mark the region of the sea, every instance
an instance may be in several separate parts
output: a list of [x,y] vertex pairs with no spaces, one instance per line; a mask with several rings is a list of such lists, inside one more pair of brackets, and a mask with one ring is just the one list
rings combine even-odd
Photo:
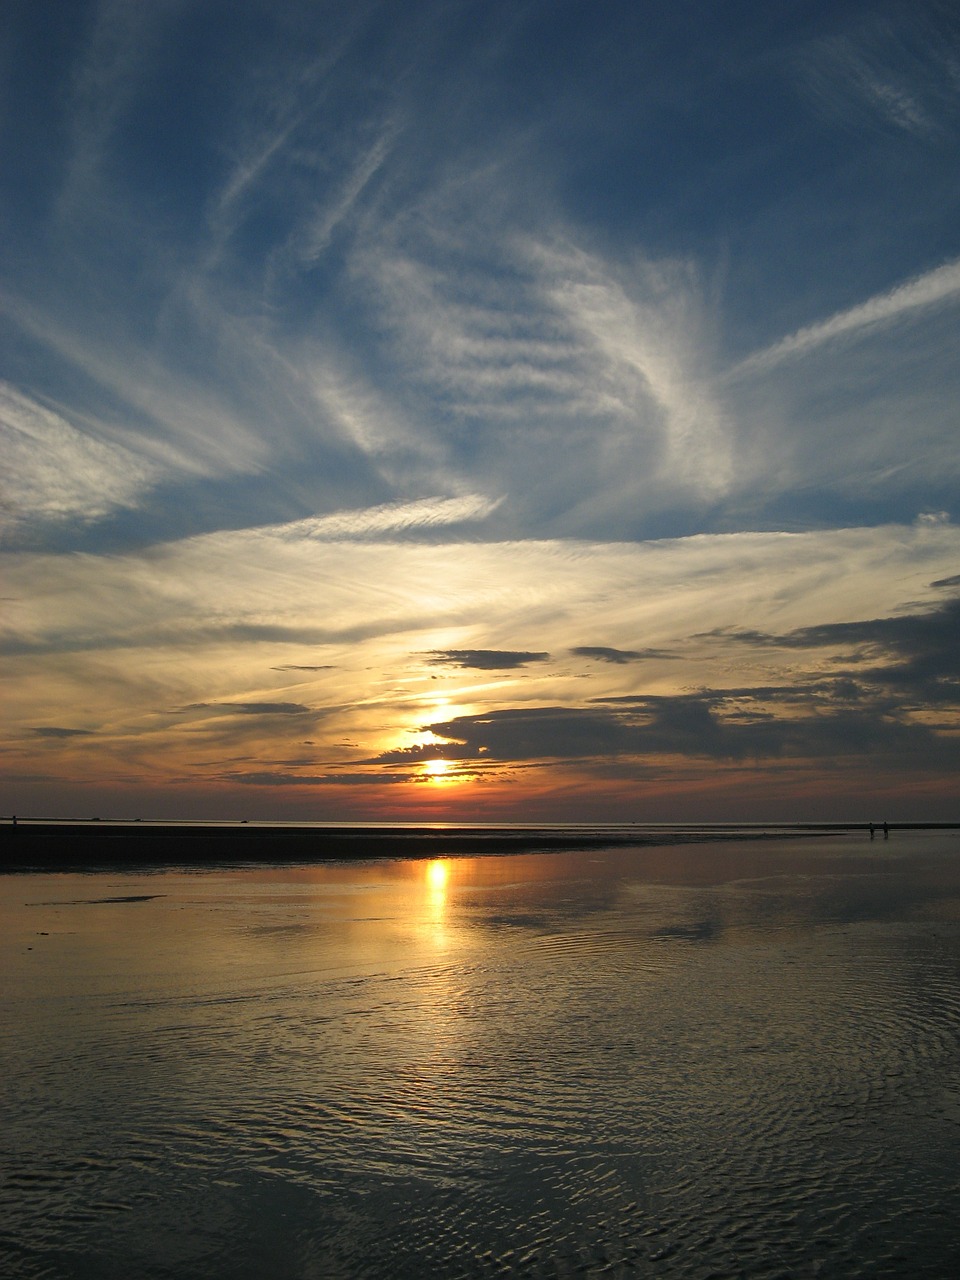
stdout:
[[263,1280],[395,1277],[945,1277],[960,1274],[960,831],[857,830],[594,847],[558,851],[265,865],[256,862],[0,875],[0,1275],[11,1280]]

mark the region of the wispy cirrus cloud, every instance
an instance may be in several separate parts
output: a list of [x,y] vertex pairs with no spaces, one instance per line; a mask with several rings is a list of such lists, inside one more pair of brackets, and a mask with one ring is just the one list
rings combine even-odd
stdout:
[[[821,618],[840,620],[876,601],[890,575],[915,575],[918,586],[943,577],[958,561],[958,529],[949,523],[818,532],[714,535],[638,544],[595,544],[565,540],[482,542],[356,537],[336,541],[314,538],[309,523],[294,536],[285,525],[204,535],[124,555],[9,556],[3,569],[12,600],[0,621],[6,651],[47,653],[146,648],[176,643],[184,650],[234,648],[255,655],[261,672],[265,645],[290,662],[341,661],[344,651],[366,642],[395,641],[402,662],[429,637],[435,650],[567,651],[586,617],[602,621],[607,647],[628,651],[639,634],[647,641],[647,651],[675,651],[676,641],[741,619],[747,599],[758,630],[782,632],[803,624],[815,599]],[[522,644],[476,644],[476,637],[515,636]]]
[[[134,343],[116,325],[116,320],[80,326],[67,307],[55,315],[11,292],[0,300],[0,310],[13,324],[98,389],[97,401],[109,409],[112,434],[170,473],[207,476],[254,471],[268,455],[269,447],[241,412],[234,412],[222,391]],[[117,414],[118,401],[125,412]]]
[[[473,235],[455,238],[435,227],[441,212],[425,200],[421,220],[395,220],[382,234],[362,238],[352,252],[355,269],[369,284],[387,340],[411,387],[410,406],[430,403],[429,429],[454,468],[468,466],[506,496],[505,511],[525,529],[547,520],[556,530],[613,529],[634,516],[638,501],[654,510],[674,500],[696,505],[726,492],[733,479],[728,423],[711,385],[712,343],[709,309],[691,264],[675,261],[612,261],[563,234],[503,234],[500,226],[477,226]],[[479,171],[466,176],[455,201],[466,206],[472,189],[489,179]],[[541,447],[547,438],[563,444],[545,472]]]
[[262,533],[293,541],[304,539],[331,541],[376,538],[409,534],[482,521],[495,512],[503,499],[493,499],[477,494],[466,494],[461,496],[428,498],[412,502],[384,504],[374,508],[338,512],[330,515],[302,520],[263,530]]
[[347,356],[330,338],[319,346],[308,344],[300,357],[312,401],[332,430],[358,450],[381,480],[399,494],[430,488],[437,490],[463,488],[465,474],[450,460],[450,451],[430,425],[431,419],[405,407],[403,390],[380,384],[358,367],[356,357]]
[[295,246],[299,257],[308,265],[317,262],[329,246],[335,231],[347,221],[355,207],[359,198],[385,163],[399,127],[391,122],[364,152],[358,156],[340,184],[331,201],[311,218],[304,229],[297,234]]
[[62,416],[0,381],[0,438],[4,459],[0,485],[0,531],[7,534],[49,522],[76,521],[87,523],[96,521],[117,508],[134,507],[147,489],[164,474],[160,467],[116,442],[99,440],[69,424]]
[[855,306],[834,315],[825,320],[808,326],[741,361],[726,375],[727,379],[736,379],[765,372],[790,359],[801,357],[830,343],[880,326],[894,323],[911,315],[943,304],[956,305],[960,300],[960,259],[956,259]]
[[679,486],[690,485],[702,496],[723,493],[732,479],[728,437],[721,405],[713,393],[709,372],[711,355],[706,306],[690,263],[663,261],[632,264],[632,270],[618,271],[592,255],[565,247],[536,245],[532,258],[544,266],[549,297],[585,342],[594,370],[594,386],[604,404],[616,405],[632,430],[652,425],[633,409],[639,389],[653,402],[656,444],[650,451],[660,481]]
[[110,154],[115,154],[117,130],[138,93],[145,73],[154,65],[164,28],[177,11],[177,0],[163,0],[145,12],[124,0],[97,0],[71,76],[69,122],[70,146],[57,206],[57,216],[60,226],[70,234],[78,221],[82,223],[109,212],[115,224],[122,212],[104,198],[108,188],[105,170]]
[[[166,471],[165,509],[188,482],[195,487],[181,506],[227,524],[333,510],[338,492],[367,505],[419,498],[425,492],[498,494],[500,529],[519,534],[628,538],[672,531],[689,520],[730,528],[758,494],[804,491],[825,471],[820,447],[798,456],[802,413],[771,398],[745,405],[741,390],[794,359],[931,309],[956,293],[955,262],[762,348],[722,378],[715,348],[723,318],[707,261],[598,236],[564,210],[540,130],[505,117],[492,122],[497,141],[457,148],[438,124],[436,154],[418,161],[411,141],[426,104],[410,77],[381,81],[359,109],[348,70],[377,7],[333,17],[321,44],[294,45],[277,32],[265,43],[256,81],[242,102],[223,73],[207,67],[212,98],[236,109],[217,115],[216,163],[208,166],[188,242],[176,244],[162,216],[119,182],[127,116],[152,106],[179,9],[163,6],[141,30],[124,6],[103,5],[75,73],[78,114],[70,191],[88,190],[94,211],[113,210],[112,237],[138,255],[147,289],[131,291],[105,252],[97,287],[114,302],[93,319],[41,281],[24,278],[6,313],[30,337],[124,408],[110,417],[118,436]],[[457,27],[450,14],[418,14],[386,23],[399,66],[415,67]],[[923,477],[925,461],[902,459],[891,430],[873,434],[874,475]],[[861,483],[865,442],[845,429],[846,455],[833,463],[830,488]],[[448,106],[485,98],[482,81],[441,77],[433,88]],[[237,479],[237,495],[206,505],[197,487]],[[510,42],[487,33],[493,58]],[[910,406],[896,403],[888,416],[899,418]]]
[[935,6],[911,15],[911,23],[902,25],[879,13],[864,12],[844,31],[819,38],[806,45],[797,57],[800,83],[810,101],[824,118],[847,129],[874,128],[901,132],[922,143],[932,141],[956,121],[956,66],[953,48],[955,31],[946,10]]

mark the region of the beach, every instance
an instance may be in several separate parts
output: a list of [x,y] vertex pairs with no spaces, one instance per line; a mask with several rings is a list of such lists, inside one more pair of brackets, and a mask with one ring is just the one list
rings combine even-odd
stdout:
[[289,1277],[651,1275],[687,1278],[718,1274],[943,1277],[956,1261],[955,1223],[960,1212],[960,839],[955,831],[892,832],[887,842],[862,832],[440,857],[34,872],[0,876],[3,970],[0,1262],[7,1277]]
[[[622,824],[339,824],[222,822],[174,823],[153,821],[49,820],[8,821],[0,825],[0,871],[58,870],[146,865],[216,866],[220,863],[305,863],[385,857],[421,858],[696,843],[737,840],[787,839],[867,830],[867,824],[692,824],[658,825]],[[903,824],[900,829],[934,829],[939,824]]]

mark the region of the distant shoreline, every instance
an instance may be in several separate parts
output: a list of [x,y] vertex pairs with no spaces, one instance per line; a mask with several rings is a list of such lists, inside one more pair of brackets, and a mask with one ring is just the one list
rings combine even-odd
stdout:
[[[301,864],[393,858],[424,858],[542,852],[612,847],[668,845],[737,840],[754,840],[868,832],[870,823],[701,824],[521,825],[289,825],[262,823],[171,823],[148,821],[5,821],[0,824],[0,873],[156,866],[213,866],[227,864]],[[890,823],[889,831],[949,829],[960,827],[957,823]],[[883,825],[874,823],[879,838]]]

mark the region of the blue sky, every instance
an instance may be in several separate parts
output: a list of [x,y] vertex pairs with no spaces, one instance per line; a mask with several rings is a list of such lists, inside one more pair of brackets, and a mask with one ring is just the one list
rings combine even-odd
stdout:
[[958,682],[951,627],[956,618],[960,272],[960,20],[948,4],[359,3],[14,3],[0,33],[0,358],[5,684],[3,811],[277,817],[824,817],[883,802],[911,816],[954,816]]

